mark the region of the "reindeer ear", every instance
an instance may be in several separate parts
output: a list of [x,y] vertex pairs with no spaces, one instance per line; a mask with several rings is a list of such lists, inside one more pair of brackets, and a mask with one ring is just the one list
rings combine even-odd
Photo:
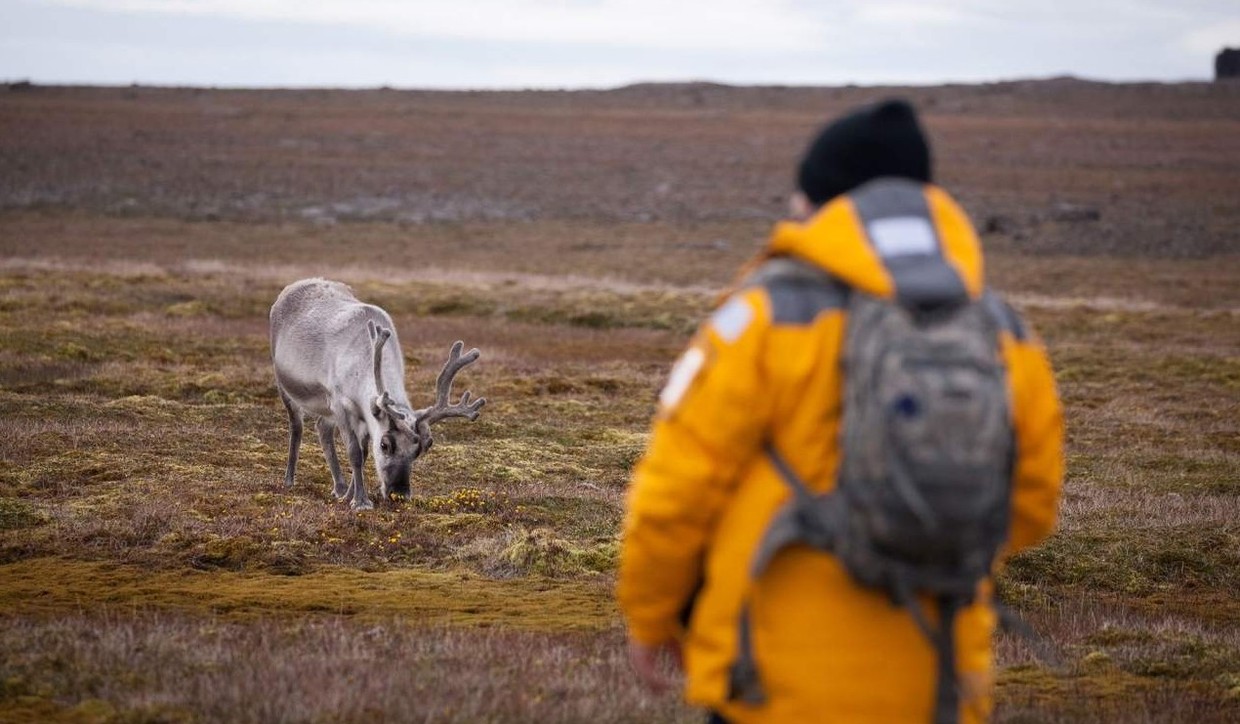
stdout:
[[383,418],[388,414],[384,404],[384,394],[376,395],[372,403],[372,414],[377,418]]

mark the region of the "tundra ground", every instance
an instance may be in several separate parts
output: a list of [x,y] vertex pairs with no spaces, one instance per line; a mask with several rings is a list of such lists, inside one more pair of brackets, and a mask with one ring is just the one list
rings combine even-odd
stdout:
[[[624,490],[668,366],[739,265],[761,245],[798,145],[825,114],[873,92],[718,89],[710,86],[591,94],[254,93],[131,89],[41,89],[0,98],[0,507],[0,721],[633,721],[699,721],[700,713],[638,690],[627,671],[612,590]],[[986,233],[989,278],[1031,321],[1050,349],[1069,418],[1069,466],[1060,531],[1042,547],[1015,558],[1000,582],[1007,596],[1046,638],[1060,661],[1042,661],[1020,639],[1000,639],[999,722],[1233,721],[1240,716],[1240,261],[1237,245],[1240,93],[1197,86],[1084,88],[1055,81],[1044,86],[913,90],[943,142],[944,168]],[[282,487],[287,428],[268,362],[266,311],[284,283],[314,274],[340,279],[391,312],[404,346],[412,401],[429,400],[438,368],[455,338],[484,352],[456,383],[491,400],[476,423],[444,422],[434,449],[414,466],[414,498],[357,514],[334,500],[317,441],[307,434],[295,488]],[[490,160],[477,143],[495,136]]]

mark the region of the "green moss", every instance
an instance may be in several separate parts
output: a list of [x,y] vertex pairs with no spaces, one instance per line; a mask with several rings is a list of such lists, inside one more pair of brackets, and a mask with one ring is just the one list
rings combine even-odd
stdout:
[[85,362],[94,362],[100,359],[98,352],[75,342],[67,341],[59,344],[55,350],[55,356],[61,359]]
[[350,615],[373,619],[403,616],[415,621],[465,625],[499,625],[536,630],[601,629],[613,624],[616,613],[605,581],[550,581],[543,578],[516,578],[499,581],[466,572],[401,569],[370,573],[348,568],[325,566],[297,577],[250,571],[152,571],[132,566],[49,558],[38,558],[0,565],[0,575],[7,583],[0,590],[0,606],[12,614],[48,614],[79,610],[83,600],[98,606],[123,606],[129,609],[185,611],[247,619],[318,612]]
[[1214,679],[1220,676],[1240,671],[1240,649],[1215,641],[1210,641],[1198,636],[1178,637],[1162,650],[1139,655],[1124,668],[1135,674],[1148,677],[1182,679]]
[[208,305],[201,300],[196,299],[172,304],[163,309],[166,315],[173,317],[199,317],[208,315],[210,312]]
[[115,707],[109,702],[99,699],[86,699],[71,708],[66,712],[67,716],[86,722],[96,722],[103,724],[118,721],[118,713]]
[[1221,674],[1216,678],[1216,683],[1225,690],[1224,700],[1240,704],[1240,671]]
[[13,530],[34,527],[47,523],[50,519],[47,513],[26,500],[4,497],[0,497],[0,530]]
[[1101,525],[1085,530],[1057,534],[1037,548],[1017,554],[1009,561],[1005,574],[1015,581],[1035,585],[1061,585],[1078,586],[1140,596],[1166,591],[1195,589],[1240,590],[1240,533],[1231,528],[1205,529],[1195,525],[1161,526],[1157,528],[1134,527],[1123,520],[1110,525]]

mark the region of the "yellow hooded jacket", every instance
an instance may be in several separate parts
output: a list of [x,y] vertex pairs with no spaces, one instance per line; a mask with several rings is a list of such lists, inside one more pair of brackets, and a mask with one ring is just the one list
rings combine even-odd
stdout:
[[[735,722],[928,722],[932,719],[936,679],[936,652],[905,609],[894,606],[884,593],[856,585],[834,557],[799,544],[779,553],[759,580],[749,579],[750,561],[773,516],[792,494],[762,450],[768,440],[813,491],[830,491],[838,468],[842,386],[840,360],[850,288],[887,298],[948,291],[984,301],[1000,325],[1000,353],[1006,365],[1017,455],[1013,471],[1012,520],[1005,555],[1037,543],[1054,529],[1062,477],[1062,415],[1051,369],[1041,344],[1010,307],[984,288],[982,259],[976,234],[962,209],[940,188],[899,179],[879,179],[828,203],[809,222],[777,224],[766,255],[793,259],[826,272],[835,284],[756,272],[702,327],[668,379],[648,449],[635,470],[628,501],[617,595],[632,638],[651,645],[679,639],[684,647],[688,699]],[[991,706],[993,612],[986,582],[975,604],[962,610],[956,620],[957,664],[962,689],[961,722],[986,720]],[[745,599],[751,607],[754,654],[768,701],[756,707],[729,699],[729,668],[738,654],[738,614]],[[694,602],[687,625],[680,621],[689,601]]]

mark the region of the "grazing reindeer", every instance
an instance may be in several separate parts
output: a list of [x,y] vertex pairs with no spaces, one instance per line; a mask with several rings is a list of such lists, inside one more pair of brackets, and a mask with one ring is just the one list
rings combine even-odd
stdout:
[[[403,360],[390,316],[381,308],[360,302],[345,284],[315,278],[295,282],[283,289],[270,311],[270,338],[277,385],[290,420],[290,439],[285,484],[292,487],[303,428],[303,418],[307,413],[317,417],[317,432],[334,481],[333,493],[339,499],[350,499],[352,509],[373,508],[365,489],[363,471],[368,446],[374,458],[381,500],[391,495],[410,496],[410,464],[432,446],[431,424],[452,416],[475,420],[486,399],[471,400],[467,391],[458,403],[448,404],[453,380],[458,373],[481,355],[475,348],[462,356],[463,342],[456,341],[438,378],[436,402],[430,407],[413,411],[405,393]],[[346,486],[336,454],[334,434],[338,429],[345,440],[353,482]],[[389,354],[382,353],[390,338]]]

